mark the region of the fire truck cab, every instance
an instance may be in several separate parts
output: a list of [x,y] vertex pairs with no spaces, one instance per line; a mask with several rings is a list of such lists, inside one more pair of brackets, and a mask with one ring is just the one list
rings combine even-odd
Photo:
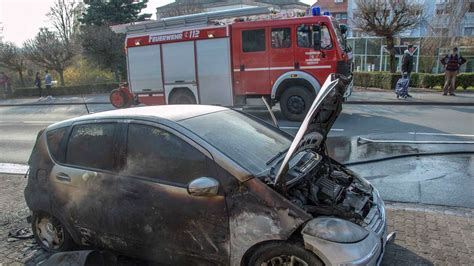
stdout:
[[[333,72],[348,80],[352,79],[351,64],[352,58],[350,49],[346,43],[344,26],[340,26],[334,18],[326,15],[315,14],[307,17],[250,21],[237,20],[228,24],[216,23],[216,18],[233,17],[262,13],[262,8],[244,8],[231,11],[218,11],[165,19],[128,26],[126,42],[128,77],[128,85],[113,91],[110,98],[113,105],[122,108],[138,103],[149,105],[160,104],[206,104],[228,106],[248,106],[263,105],[262,96],[273,105],[280,103],[281,111],[287,119],[297,121],[302,120],[324,81]],[[346,98],[351,93],[349,88],[346,93]]]

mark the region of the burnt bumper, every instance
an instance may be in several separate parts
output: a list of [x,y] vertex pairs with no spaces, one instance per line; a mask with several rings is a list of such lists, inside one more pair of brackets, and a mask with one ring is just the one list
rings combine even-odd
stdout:
[[[368,235],[360,241],[352,243],[339,243],[326,240],[307,234],[302,233],[306,249],[313,251],[326,265],[379,265],[382,259],[385,249],[386,243],[394,238],[395,234],[387,234],[387,230],[384,204],[376,189],[373,190],[375,204],[364,222],[365,224],[364,229],[368,231]],[[307,231],[303,228],[303,232]],[[309,226],[309,223],[305,226]]]

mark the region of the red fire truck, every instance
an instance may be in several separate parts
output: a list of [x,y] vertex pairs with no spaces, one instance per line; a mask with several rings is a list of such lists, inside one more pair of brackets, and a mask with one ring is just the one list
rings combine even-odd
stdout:
[[110,97],[112,104],[116,107],[121,108],[140,103],[148,105],[165,104],[207,104],[227,106],[247,106],[262,105],[262,95],[272,106],[279,102],[283,115],[290,120],[302,120],[324,81],[332,73],[336,73],[348,79],[352,78],[351,65],[351,52],[346,43],[345,34],[347,28],[328,15],[315,14],[307,17],[248,21],[237,19],[228,24],[216,23],[219,18],[247,16],[269,11],[258,7],[213,12],[170,18],[127,26],[126,48],[128,73],[128,85],[113,91]]

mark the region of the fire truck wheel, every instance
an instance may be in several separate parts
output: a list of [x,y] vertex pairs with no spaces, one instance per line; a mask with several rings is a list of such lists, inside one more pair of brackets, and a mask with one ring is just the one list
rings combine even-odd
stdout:
[[283,114],[288,120],[293,121],[301,121],[303,120],[311,105],[314,100],[315,95],[309,91],[306,87],[300,86],[294,86],[285,90],[282,95],[280,99],[280,107]]
[[171,93],[169,103],[172,104],[195,104],[197,103],[195,98],[191,91],[188,89],[184,88],[180,89],[176,89]]
[[114,89],[110,94],[110,96],[109,96],[111,104],[116,108],[125,108],[130,107],[130,106],[132,102],[130,98],[127,94],[122,91],[118,89]]

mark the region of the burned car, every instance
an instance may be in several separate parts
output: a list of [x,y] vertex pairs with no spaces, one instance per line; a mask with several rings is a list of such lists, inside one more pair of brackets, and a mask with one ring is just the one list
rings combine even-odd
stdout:
[[312,105],[295,138],[269,124],[242,112],[218,106],[180,105],[135,108],[97,113],[57,123],[40,132],[29,161],[28,185],[25,189],[25,199],[32,212],[32,228],[37,242],[45,249],[55,252],[73,249],[78,246],[112,250],[129,256],[178,265],[377,265],[381,260],[385,245],[391,235],[387,235],[384,205],[376,189],[367,182],[327,155],[325,144],[328,132],[341,111],[345,84],[331,76],[325,83]]

